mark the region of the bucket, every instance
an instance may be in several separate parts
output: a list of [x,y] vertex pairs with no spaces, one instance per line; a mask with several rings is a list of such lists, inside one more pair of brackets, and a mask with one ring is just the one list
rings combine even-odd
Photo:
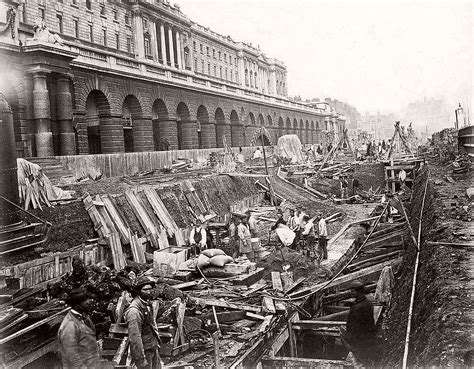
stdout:
[[252,250],[255,251],[260,251],[260,239],[258,238],[251,238],[251,242]]

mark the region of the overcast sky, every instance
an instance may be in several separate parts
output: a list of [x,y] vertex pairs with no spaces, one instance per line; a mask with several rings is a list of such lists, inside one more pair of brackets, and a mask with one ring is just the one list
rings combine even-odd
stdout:
[[422,1],[418,0],[402,1],[387,0],[383,1],[301,0],[176,0],[182,11],[194,21],[224,35],[229,35],[236,41],[250,42],[255,46],[259,45],[266,55],[285,61],[288,71],[289,96],[299,95],[304,98],[321,97],[333,97],[355,105],[362,114],[368,111],[372,113],[397,111],[405,107],[407,103],[426,98],[445,98],[450,105],[459,101],[472,104],[473,66],[472,62],[473,36],[472,18],[473,12],[472,2],[455,0]]

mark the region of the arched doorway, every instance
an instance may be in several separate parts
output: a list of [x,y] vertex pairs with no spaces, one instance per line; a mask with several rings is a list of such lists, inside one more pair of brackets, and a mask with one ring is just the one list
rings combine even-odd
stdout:
[[196,121],[191,121],[190,116],[189,110],[187,106],[184,102],[180,102],[177,107],[176,115],[177,115],[178,141],[178,149],[184,149],[188,150],[197,148],[198,144],[198,129]]
[[223,110],[221,108],[217,108],[215,113],[216,129],[216,137],[217,147],[224,147],[224,138],[225,136],[226,140],[227,145],[231,145],[231,125],[227,124]]
[[163,100],[158,99],[154,101],[152,108],[152,115],[153,137],[153,143],[155,151],[166,151],[171,149],[170,135],[168,130],[164,129],[167,124],[169,123],[168,110]]
[[[89,94],[86,100],[86,110],[83,124],[79,123],[77,126],[78,139],[80,147],[86,145],[88,154],[95,154],[121,152],[124,150],[123,143],[123,129],[117,123],[112,120],[109,103],[104,93],[99,90],[92,90]],[[114,137],[119,141],[114,144]],[[107,129],[109,126],[111,129]]]
[[124,142],[125,152],[143,151],[142,148],[146,143],[147,137],[145,137],[142,131],[143,126],[139,126],[144,122],[139,121],[142,117],[142,110],[138,99],[132,95],[128,95],[125,99],[122,105],[122,119],[124,135]]

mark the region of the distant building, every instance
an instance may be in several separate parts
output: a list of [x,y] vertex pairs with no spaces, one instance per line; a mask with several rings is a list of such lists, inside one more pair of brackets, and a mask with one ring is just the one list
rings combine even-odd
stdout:
[[395,114],[386,114],[386,115],[378,113],[375,115],[371,115],[367,113],[361,117],[361,119],[359,126],[360,129],[368,133],[372,140],[375,140],[376,142],[389,139],[393,136],[394,130],[394,124],[397,119]]
[[454,122],[452,122],[450,117],[454,114],[454,106],[451,113],[443,99],[433,99],[427,100],[425,97],[424,100],[411,103],[409,103],[404,114],[404,118],[403,121],[408,125],[411,121],[415,130],[415,131],[429,135],[442,129],[447,127],[454,126]]

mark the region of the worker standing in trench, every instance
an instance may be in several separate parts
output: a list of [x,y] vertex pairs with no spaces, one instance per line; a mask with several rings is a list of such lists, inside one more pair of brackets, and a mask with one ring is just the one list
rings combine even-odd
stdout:
[[361,282],[357,280],[351,284],[351,290],[355,295],[355,300],[350,309],[347,319],[346,327],[340,327],[341,338],[343,343],[353,354],[356,360],[367,366],[372,365],[374,356],[373,356],[376,351],[376,329],[374,320],[373,307],[371,302],[367,299],[365,285]]
[[125,316],[128,326],[128,330],[130,345],[130,351],[133,361],[139,369],[157,369],[162,367],[159,352],[160,340],[152,305],[151,304],[151,292],[156,282],[145,276],[141,276],[136,279],[133,291],[134,298],[127,310]]
[[100,368],[105,367],[100,360],[99,347],[97,343],[95,327],[88,314],[92,311],[93,301],[83,286],[72,290],[69,294],[67,302],[71,306],[71,310],[67,314],[62,322],[58,332],[59,349],[63,368],[67,369],[74,368]]

